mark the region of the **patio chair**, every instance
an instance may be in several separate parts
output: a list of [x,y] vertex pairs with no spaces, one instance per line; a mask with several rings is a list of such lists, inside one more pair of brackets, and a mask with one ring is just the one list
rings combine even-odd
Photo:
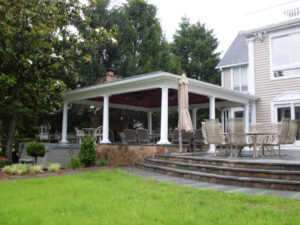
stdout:
[[93,137],[97,143],[97,139],[98,139],[98,143],[100,143],[103,136],[103,128],[104,127],[100,126],[96,128],[93,133]]
[[215,157],[217,154],[217,148],[221,147],[221,151],[222,150],[224,146],[226,148],[226,152],[227,154],[227,150],[230,145],[224,135],[222,135],[222,131],[220,123],[218,123],[218,120],[212,119],[206,119],[205,121],[205,125],[204,127],[206,132],[207,138],[207,143],[209,144],[213,144],[216,146],[215,151]]
[[200,146],[204,144],[204,139],[203,135],[204,136],[202,131],[203,130],[199,129],[197,130],[196,130],[194,134],[193,147],[194,151],[197,151],[198,150],[197,146]]
[[22,164],[34,164],[34,160],[33,157],[29,156],[28,156],[26,148],[24,143],[22,143],[20,149],[18,157],[19,155],[19,162]]
[[126,143],[130,144],[131,143],[137,143],[137,140],[136,131],[131,129],[125,129],[124,132]]
[[125,132],[120,131],[122,132],[118,132],[118,134],[122,143],[126,143],[126,137],[124,133]]
[[179,133],[178,129],[175,129],[173,133],[172,139],[171,142],[173,144],[179,144]]
[[205,144],[207,145],[208,144],[207,135],[206,131],[205,122],[201,122],[202,126],[202,130],[201,128],[203,136],[204,140],[203,139],[204,143]]
[[191,150],[191,140],[193,136],[193,132],[182,132],[182,144],[183,146],[187,146],[188,148],[189,153]]
[[83,130],[79,130],[78,128],[74,127],[76,132],[77,141],[80,145],[81,143],[81,138],[86,136],[85,135],[85,134]]
[[299,121],[297,120],[290,120],[290,129],[288,134],[286,138],[286,144],[294,144],[294,143],[296,140],[296,138],[299,126]]
[[150,143],[150,140],[148,130],[143,128],[139,128],[135,131],[137,132],[138,142],[141,143]]
[[240,156],[243,148],[250,145],[251,144],[247,143],[247,137],[244,128],[244,119],[242,118],[228,118],[227,127],[229,135],[230,144],[235,150],[235,156]]
[[109,139],[113,144],[115,141],[115,139],[114,134],[112,129],[109,129]]
[[270,151],[273,151],[273,154],[276,155],[274,148],[276,146],[278,146],[278,155],[280,158],[280,152],[281,148],[280,145],[285,144],[286,144],[287,136],[290,130],[290,119],[284,118],[283,118],[281,122],[271,124],[271,134],[267,135],[264,141],[262,149],[264,151],[265,148],[263,147],[267,147],[266,149]]

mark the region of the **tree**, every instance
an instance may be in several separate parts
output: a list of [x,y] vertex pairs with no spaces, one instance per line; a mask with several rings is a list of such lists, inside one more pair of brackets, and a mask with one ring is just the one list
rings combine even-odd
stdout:
[[[97,44],[100,46],[111,41],[111,34],[105,30],[98,30],[90,28],[87,21],[80,17],[81,7],[79,0],[70,0],[66,1],[50,0],[43,1],[35,0],[30,1],[24,0],[1,0],[0,5],[0,98],[0,117],[2,121],[2,125],[7,137],[6,152],[7,157],[11,162],[11,154],[16,128],[22,120],[29,124],[38,118],[47,115],[56,108],[60,108],[62,93],[66,88],[65,82],[74,87],[78,78],[78,74],[77,65],[83,61],[89,64],[90,60],[90,56],[83,53]],[[70,26],[75,22],[80,21],[88,26],[89,31],[85,38],[79,37],[71,31]]]
[[39,142],[31,142],[26,146],[26,150],[28,155],[33,157],[35,158],[35,162],[33,163],[37,164],[37,158],[40,157],[44,157],[46,153],[46,150],[44,144]]
[[[86,75],[82,77],[81,81],[84,85],[94,83],[98,75],[104,74],[105,69],[110,68],[114,68],[118,74],[125,77],[159,70],[164,70],[170,72],[177,73],[181,72],[180,64],[176,56],[172,53],[170,44],[165,39],[163,35],[159,20],[156,15],[157,11],[155,6],[147,3],[145,0],[128,0],[124,5],[112,7],[110,0],[97,0],[92,7],[88,6],[83,9],[84,16],[90,20],[90,25],[92,28],[101,27],[114,32],[117,45],[102,46],[102,48],[97,47],[97,50],[93,56],[93,62],[87,65],[83,65],[81,68]],[[76,24],[80,34],[85,37],[86,28],[80,24]]]
[[186,73],[188,77],[198,76],[201,80],[212,83],[220,84],[220,74],[215,68],[219,61],[219,56],[220,54],[216,52],[218,46],[218,42],[214,35],[212,30],[207,29],[205,25],[198,22],[195,24],[191,24],[188,18],[184,17],[179,25],[179,28],[176,32],[174,36],[173,50],[174,54],[180,58],[182,68]]

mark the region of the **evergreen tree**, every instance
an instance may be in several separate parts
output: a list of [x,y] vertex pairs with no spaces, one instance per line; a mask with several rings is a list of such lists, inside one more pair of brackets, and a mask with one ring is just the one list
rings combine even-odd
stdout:
[[203,81],[204,81],[216,84],[220,84],[220,74],[215,68],[219,61],[219,56],[220,54],[216,52],[218,46],[218,42],[214,35],[212,30],[207,29],[205,25],[198,22],[195,24],[191,24],[188,18],[184,17],[179,25],[179,28],[176,32],[174,36],[173,51],[180,59],[182,69],[185,71],[188,77],[192,77],[197,76]]

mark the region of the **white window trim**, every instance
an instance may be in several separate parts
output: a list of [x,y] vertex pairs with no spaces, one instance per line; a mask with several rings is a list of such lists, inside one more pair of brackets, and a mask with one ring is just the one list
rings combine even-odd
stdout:
[[[240,89],[239,92],[244,93],[249,93],[249,78],[248,80],[249,72],[249,68],[248,70],[249,66],[247,65],[248,66],[244,65],[240,65],[240,66],[231,67],[231,89],[234,90],[233,83],[233,69],[237,67],[239,68],[240,83],[239,85]],[[241,75],[241,67],[244,67],[242,66],[246,66],[247,70],[247,84],[248,90],[246,91],[241,91],[242,87],[241,82],[242,82]],[[237,91],[236,89],[235,91]]]
[[[296,115],[292,115],[292,112],[294,112],[294,109],[291,108],[298,107],[300,106],[299,92],[294,92],[294,91],[292,92],[287,92],[282,94],[277,97],[272,101],[271,102],[271,121],[274,122],[279,122],[277,121],[278,117],[278,108],[289,107],[290,107],[291,113],[291,117],[293,117]],[[300,142],[299,140],[294,143],[294,144],[289,145],[285,145],[283,146],[289,147],[298,146],[299,149],[299,142]],[[289,94],[290,101],[285,98],[284,100],[280,99],[282,97]]]
[[300,77],[300,73],[297,75],[286,76],[278,77],[274,77],[273,72],[277,70],[284,69],[295,69],[296,67],[298,68],[300,67],[300,63],[296,63],[282,66],[273,67],[272,62],[272,39],[278,37],[291,34],[298,33],[300,32],[300,28],[298,27],[299,28],[295,28],[283,31],[278,31],[270,34],[269,37],[269,48],[270,74],[270,79],[273,80],[291,79],[292,78]]
[[242,107],[233,107],[235,108],[231,108],[231,118],[235,118],[235,112],[240,112],[240,111],[244,112],[244,108]]

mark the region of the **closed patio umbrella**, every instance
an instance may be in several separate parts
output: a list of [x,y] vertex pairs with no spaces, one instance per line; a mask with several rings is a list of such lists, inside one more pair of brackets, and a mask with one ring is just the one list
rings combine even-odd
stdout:
[[189,107],[188,90],[188,85],[189,83],[186,74],[182,74],[181,78],[179,79],[178,88],[178,106],[179,118],[178,122],[179,138],[179,144],[180,152],[182,152],[182,137],[181,133],[182,131],[187,132],[193,132],[193,127],[189,111]]

